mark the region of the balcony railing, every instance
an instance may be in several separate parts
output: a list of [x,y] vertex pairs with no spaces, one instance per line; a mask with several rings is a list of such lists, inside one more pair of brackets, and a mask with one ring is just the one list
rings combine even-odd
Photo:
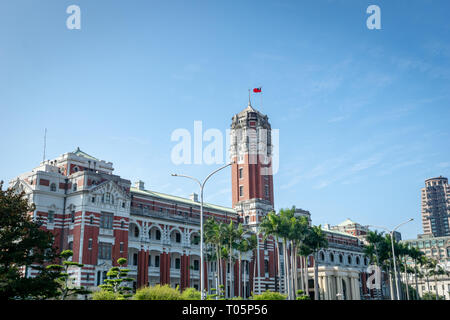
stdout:
[[160,212],[152,210],[132,207],[129,212],[133,215],[137,215],[147,217],[152,217],[159,218],[176,221],[186,223],[196,224],[200,224],[200,220],[190,217],[183,215],[172,214],[167,212]]
[[113,234],[113,229],[99,228],[99,235],[103,235],[112,236]]

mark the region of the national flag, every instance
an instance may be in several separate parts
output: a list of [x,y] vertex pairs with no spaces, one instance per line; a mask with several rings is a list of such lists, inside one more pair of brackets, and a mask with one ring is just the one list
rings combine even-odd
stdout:
[[254,88],[253,91],[254,93],[258,93],[262,92],[262,88],[260,87],[258,88]]

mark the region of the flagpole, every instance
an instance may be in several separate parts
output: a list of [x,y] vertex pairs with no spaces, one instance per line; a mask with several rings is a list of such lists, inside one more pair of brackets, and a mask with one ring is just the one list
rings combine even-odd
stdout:
[[260,87],[261,89],[260,95],[261,93],[260,98],[260,108],[261,112],[263,108],[262,105],[262,87]]

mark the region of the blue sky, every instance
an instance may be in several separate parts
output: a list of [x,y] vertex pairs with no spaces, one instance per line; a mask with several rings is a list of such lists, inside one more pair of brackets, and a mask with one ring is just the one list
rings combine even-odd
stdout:
[[[280,131],[280,168],[274,179],[276,208],[295,206],[311,211],[314,224],[337,224],[348,217],[363,224],[377,224],[392,227],[412,216],[416,221],[402,227],[403,238],[411,238],[422,232],[420,221],[420,189],[428,177],[450,174],[450,95],[450,30],[448,1],[353,1],[349,0],[309,1],[76,1],[1,1],[0,7],[0,123],[4,135],[0,141],[0,178],[6,181],[36,166],[42,160],[44,128],[47,128],[47,157],[52,158],[79,147],[87,153],[114,163],[116,173],[133,181],[143,179],[149,189],[184,196],[198,190],[191,182],[171,177],[171,171],[204,177],[218,165],[173,165],[170,154],[175,144],[170,138],[174,129],[185,128],[192,133],[194,120],[202,120],[204,129],[217,128],[225,134],[233,115],[247,106],[248,88],[263,86],[262,104],[259,96],[254,98],[254,106],[269,117],[272,127]],[[227,206],[231,205],[230,171],[223,171],[208,182],[205,196],[208,201]],[[81,7],[81,30],[68,30],[66,8],[73,3]],[[381,7],[381,30],[368,30],[366,9],[371,3]]]

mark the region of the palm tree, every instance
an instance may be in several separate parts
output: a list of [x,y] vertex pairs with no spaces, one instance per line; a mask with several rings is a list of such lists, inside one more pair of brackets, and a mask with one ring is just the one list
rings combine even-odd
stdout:
[[[232,220],[230,220],[230,224],[224,225],[223,232],[224,230],[224,238],[228,257],[228,263],[230,276],[229,279],[229,290],[226,290],[227,292],[228,297],[231,298],[232,297],[234,292],[232,284],[232,276],[231,278],[232,270],[233,249],[236,238],[236,231]],[[226,280],[228,276],[227,274],[226,278]]]
[[[364,255],[370,260],[368,261],[374,261],[379,268],[383,268],[384,261],[380,257],[379,253],[381,248],[383,248],[384,237],[383,236],[383,232],[379,233],[376,231],[369,231],[367,234],[365,239],[368,243],[364,246],[363,251]],[[382,285],[383,281],[382,280],[380,284],[380,288],[381,294],[383,291]]]
[[429,292],[431,293],[430,289],[429,278],[431,275],[432,277],[432,271],[430,270],[434,270],[436,266],[436,261],[433,259],[423,256],[422,259],[422,264],[424,268],[424,274],[426,278],[427,284],[428,293]]
[[[289,238],[290,226],[289,222],[291,217],[293,217],[293,209],[281,209],[277,215],[275,212],[270,212],[263,220],[260,225],[260,229],[265,237],[270,235],[275,236],[276,240],[277,247],[279,248],[278,243],[279,243],[278,239],[281,238],[283,246],[284,272],[284,281],[285,289],[288,295],[289,299],[292,299],[292,290],[291,273],[289,268],[288,247]],[[279,267],[279,272],[281,271]]]
[[217,271],[217,283],[219,287],[223,284],[223,269],[222,265],[223,251],[223,245],[225,241],[225,224],[216,222],[213,218],[209,218],[204,225],[205,242],[211,244],[214,248],[216,253],[217,261],[216,265]]
[[403,269],[405,277],[406,295],[406,300],[409,300],[409,295],[408,278],[408,274],[407,257],[410,253],[410,249],[407,243],[400,243],[399,242],[398,247],[399,253],[398,251],[401,267]]
[[417,274],[419,270],[417,266],[419,258],[425,254],[419,250],[415,247],[411,247],[409,251],[409,255],[412,259],[414,263],[414,268],[413,266],[415,280],[416,296],[416,300],[418,300],[418,287]]
[[305,245],[311,250],[314,257],[314,299],[319,300],[318,272],[318,254],[319,250],[324,249],[328,247],[328,243],[326,235],[322,230],[320,225],[318,226],[313,226],[310,228],[308,230],[307,236],[304,241],[304,245]]
[[291,240],[292,250],[292,264],[294,272],[293,281],[294,281],[293,292],[295,296],[298,290],[298,275],[297,260],[299,252],[299,247],[303,246],[309,234],[310,227],[309,222],[307,218],[303,216],[295,216],[295,206],[291,210],[292,216],[290,216],[290,222],[289,239]]
[[430,275],[434,276],[435,284],[436,301],[437,300],[439,300],[438,288],[437,281],[437,277],[440,276],[444,275],[447,273],[443,267],[438,264],[437,265],[437,261],[435,261],[435,266],[434,268],[430,270]]
[[[263,239],[266,240],[271,235],[274,239],[276,250],[278,257],[280,252],[279,247],[279,240],[280,234],[279,230],[280,222],[280,217],[274,211],[270,211],[265,217],[260,224],[259,229],[263,235]],[[278,287],[281,292],[281,270],[280,259],[277,259],[278,269],[277,267],[278,279]]]
[[[242,224],[240,223],[235,231],[235,238],[234,247],[238,252],[238,258],[239,262],[238,271],[239,276],[238,277],[239,288],[238,295],[241,296],[241,278],[242,270],[241,272],[242,258],[242,253],[246,253],[252,250],[251,245],[251,240],[247,239],[246,235],[248,235],[250,231],[245,229],[244,228]],[[256,236],[254,240],[256,241]]]
[[[253,252],[257,247],[257,239],[255,235],[253,234],[242,242],[244,243],[243,247],[243,252]],[[246,299],[246,286],[245,271],[244,274],[244,296]],[[248,261],[246,261],[246,265],[248,266]]]

